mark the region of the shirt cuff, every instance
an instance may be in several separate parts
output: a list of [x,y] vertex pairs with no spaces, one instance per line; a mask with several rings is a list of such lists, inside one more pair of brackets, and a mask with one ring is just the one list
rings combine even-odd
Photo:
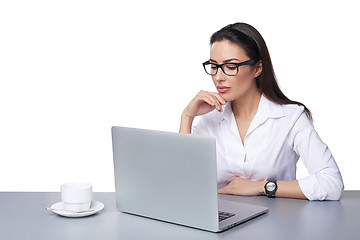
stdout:
[[317,179],[316,175],[311,175],[300,179],[298,179],[298,183],[303,193],[308,199],[312,201],[315,200],[325,200],[327,196],[327,194],[321,187]]

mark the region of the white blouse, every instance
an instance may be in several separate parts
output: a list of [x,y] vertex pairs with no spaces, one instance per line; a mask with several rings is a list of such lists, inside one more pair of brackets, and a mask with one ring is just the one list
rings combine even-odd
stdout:
[[296,164],[300,156],[308,170],[309,176],[297,180],[304,195],[310,200],[339,200],[343,191],[344,187],[340,171],[327,145],[323,143],[313,126],[305,114],[304,107],[295,104],[281,105],[272,102],[262,95],[257,111],[251,123],[244,139],[244,146],[242,143],[230,102],[226,103],[223,107],[223,112],[213,111],[202,116],[196,125],[192,126],[192,133],[202,135],[215,137],[216,143],[218,178],[218,187],[220,188],[226,185],[238,176],[252,181],[267,180],[296,180]]

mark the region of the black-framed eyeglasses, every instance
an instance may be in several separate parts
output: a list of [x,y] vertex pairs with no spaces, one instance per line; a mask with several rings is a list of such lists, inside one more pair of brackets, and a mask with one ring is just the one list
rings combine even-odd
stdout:
[[251,65],[256,63],[257,62],[253,59],[251,59],[240,63],[230,63],[218,64],[214,63],[209,60],[203,63],[202,64],[206,73],[210,75],[216,75],[218,71],[218,68],[221,68],[225,75],[232,76],[237,75],[239,66],[247,65]]

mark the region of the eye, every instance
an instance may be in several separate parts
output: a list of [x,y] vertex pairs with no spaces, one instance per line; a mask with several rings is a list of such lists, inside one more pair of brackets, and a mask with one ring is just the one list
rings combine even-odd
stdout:
[[237,66],[234,64],[226,64],[225,67],[229,70],[234,71],[232,70],[236,70]]
[[211,68],[212,70],[216,70],[217,68],[217,66],[213,64],[211,64]]

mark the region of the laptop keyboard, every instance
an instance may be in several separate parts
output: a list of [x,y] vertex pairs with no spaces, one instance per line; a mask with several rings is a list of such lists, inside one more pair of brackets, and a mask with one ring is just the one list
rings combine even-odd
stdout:
[[225,212],[223,212],[219,211],[219,222],[220,222],[235,215],[236,214]]

